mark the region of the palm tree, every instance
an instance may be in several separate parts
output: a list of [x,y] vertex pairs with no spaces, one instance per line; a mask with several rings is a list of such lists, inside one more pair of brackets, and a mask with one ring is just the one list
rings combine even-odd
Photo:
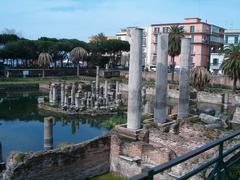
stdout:
[[233,81],[233,91],[235,94],[236,90],[237,80],[240,80],[240,44],[235,45],[231,44],[231,45],[225,47],[224,50],[224,60],[221,66],[221,68],[224,74],[230,77]]
[[171,55],[172,71],[172,79],[171,77],[172,83],[174,80],[175,63],[175,56],[178,56],[180,54],[181,50],[181,38],[184,37],[184,27],[182,26],[174,25],[170,27],[169,38],[168,53],[170,57]]
[[205,67],[201,67],[199,66],[197,67],[196,67],[191,70],[190,77],[191,84],[197,89],[199,90],[203,90],[205,86],[209,83],[210,79],[210,75],[208,71]]
[[79,76],[79,61],[83,61],[84,57],[87,56],[87,52],[84,48],[80,47],[75,47],[70,53],[70,57],[73,64],[77,65],[77,76]]
[[45,76],[45,68],[48,68],[52,60],[52,58],[48,53],[44,52],[43,52],[39,54],[38,61],[39,66],[43,68],[42,78],[46,77]]

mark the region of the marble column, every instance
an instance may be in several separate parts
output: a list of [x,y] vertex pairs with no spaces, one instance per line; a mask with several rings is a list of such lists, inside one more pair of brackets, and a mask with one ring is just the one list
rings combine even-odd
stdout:
[[179,84],[179,94],[178,113],[178,119],[182,119],[188,117],[189,115],[189,97],[190,93],[189,86],[190,66],[191,50],[191,39],[189,38],[182,38],[181,43],[180,65]]
[[61,86],[61,106],[63,107],[65,103],[65,83],[62,83]]
[[130,63],[129,72],[128,93],[128,102],[127,123],[127,128],[130,129],[135,130],[140,128],[141,110],[141,97],[142,77],[142,38],[143,30],[139,28],[128,28],[128,34],[130,37]]
[[117,100],[119,91],[119,81],[116,81],[116,85],[115,94],[115,100]]
[[105,83],[104,87],[105,85],[104,90],[104,95],[105,101],[105,105],[108,106],[108,82],[109,81],[105,80]]
[[52,95],[53,99],[52,97],[53,103],[55,106],[57,102],[57,91],[56,84],[53,84],[52,87]]
[[44,150],[48,150],[53,149],[53,117],[48,117],[44,118]]
[[167,118],[167,95],[168,75],[168,34],[158,34],[157,49],[157,60],[156,73],[155,92],[155,98],[154,117],[154,122],[157,123],[165,123]]
[[77,109],[80,108],[80,98],[79,93],[76,93],[75,98],[75,106]]
[[224,109],[227,109],[229,105],[229,94],[228,93],[224,93],[223,96],[223,101]]
[[71,95],[71,105],[74,106],[75,104],[75,92],[76,94],[75,90],[76,92],[76,87],[75,83],[72,84]]
[[53,94],[51,93],[53,93],[52,89],[53,91],[52,83],[50,83],[49,88],[49,103],[52,104],[53,102]]
[[96,66],[96,94],[100,93],[99,92],[99,66]]

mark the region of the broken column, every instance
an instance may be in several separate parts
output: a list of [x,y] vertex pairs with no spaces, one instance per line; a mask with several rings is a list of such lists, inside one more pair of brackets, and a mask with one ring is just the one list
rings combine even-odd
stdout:
[[179,85],[179,95],[178,114],[178,119],[182,119],[188,117],[189,113],[189,83],[190,65],[191,47],[191,39],[189,38],[182,38],[181,41],[181,45],[180,64]]
[[154,117],[154,122],[159,123],[165,123],[167,118],[167,95],[168,75],[168,36],[169,35],[165,34],[158,35],[157,54],[157,60],[156,73],[155,92],[156,99],[155,97]]
[[56,84],[53,84],[52,87],[52,101],[54,105],[56,104],[57,100],[57,91]]
[[48,117],[44,118],[44,150],[48,150],[53,149],[53,117]]
[[142,77],[142,36],[143,30],[139,28],[128,28],[128,33],[130,37],[130,63],[129,72],[128,93],[128,102],[127,123],[127,128],[135,130],[140,128],[141,110],[141,97]]
[[96,66],[96,94],[100,93],[99,92],[99,66]]
[[50,83],[49,88],[49,103],[52,104],[53,102],[53,97],[52,92],[53,88],[52,87],[52,83]]
[[75,95],[76,91],[75,93],[76,88],[75,83],[72,84],[71,95],[71,104],[72,106],[75,105]]
[[108,106],[108,82],[109,81],[105,80],[105,83],[104,87],[105,85],[104,90],[104,95],[105,101],[105,105]]
[[63,107],[65,103],[65,83],[62,83],[61,86],[61,106]]

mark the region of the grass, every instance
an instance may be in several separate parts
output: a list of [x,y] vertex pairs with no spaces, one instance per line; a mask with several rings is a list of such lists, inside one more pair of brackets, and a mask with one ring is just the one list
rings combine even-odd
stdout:
[[106,174],[92,178],[91,180],[123,180],[126,179],[120,176],[115,175],[112,173],[108,173]]
[[20,163],[24,161],[25,155],[21,153],[20,153],[16,155],[15,159],[17,163]]
[[127,116],[125,115],[116,115],[109,118],[110,119],[104,120],[101,124],[101,126],[107,128],[107,129],[111,129],[115,127],[116,125],[123,124],[127,123]]
[[19,84],[23,83],[26,84],[43,83],[47,83],[47,84],[53,81],[65,81],[71,83],[71,82],[80,81],[82,80],[82,78],[92,79],[94,79],[90,77],[80,76],[80,78],[79,78],[75,76],[65,76],[67,77],[50,78],[44,78],[44,79],[37,77],[18,78],[1,78],[0,80],[0,84]]

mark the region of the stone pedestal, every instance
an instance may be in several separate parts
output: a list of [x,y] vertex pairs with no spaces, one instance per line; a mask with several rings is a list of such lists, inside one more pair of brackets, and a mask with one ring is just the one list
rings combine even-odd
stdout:
[[48,117],[44,118],[44,149],[47,150],[53,149],[53,117]]
[[189,84],[190,66],[191,48],[191,39],[189,38],[182,38],[181,43],[180,65],[179,84],[179,95],[178,114],[178,119],[182,119],[188,117],[189,115],[189,93],[190,95]]
[[157,66],[156,77],[155,92],[156,90],[155,96],[156,96],[154,112],[154,121],[157,123],[162,123],[166,122],[167,116],[167,99],[168,71],[168,36],[169,35],[165,34],[158,35],[157,55]]
[[128,93],[128,103],[127,124],[127,128],[135,130],[140,128],[141,110],[141,97],[142,77],[142,36],[143,30],[138,28],[128,28],[128,33],[130,37],[130,63],[129,72]]

